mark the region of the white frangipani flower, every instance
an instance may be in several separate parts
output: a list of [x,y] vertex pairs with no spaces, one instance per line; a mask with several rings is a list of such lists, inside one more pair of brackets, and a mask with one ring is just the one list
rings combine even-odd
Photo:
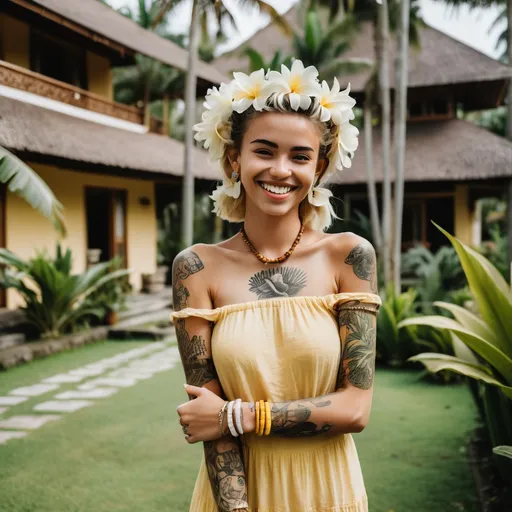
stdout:
[[336,77],[334,78],[332,90],[330,89],[326,81],[322,81],[321,92],[319,98],[321,109],[321,115],[320,120],[325,122],[331,119],[336,125],[340,125],[342,123],[343,113],[352,109],[356,103],[354,99],[349,96],[350,90],[350,83],[344,91],[340,91],[340,85]]
[[338,140],[338,156],[336,166],[336,168],[340,170],[351,167],[351,159],[358,146],[358,138],[359,130],[347,120],[340,125],[340,130]]
[[290,70],[283,64],[281,68],[281,73],[274,71],[270,71],[268,75],[269,89],[272,93],[281,93],[288,94],[291,107],[297,111],[299,107],[303,110],[308,109],[311,104],[311,96],[318,96],[321,90],[317,79],[318,75],[318,71],[313,65],[305,68],[301,60],[295,60],[292,65]]
[[[232,107],[233,99],[233,82],[227,83],[229,84],[222,83],[218,89],[214,87],[208,90],[205,100],[203,104],[206,110],[204,113],[209,117],[219,117],[223,120],[227,120],[232,113],[233,105]],[[203,119],[204,121],[204,114]]]
[[319,186],[316,186],[311,188],[308,194],[308,198],[310,203],[314,206],[319,207],[323,206],[329,203],[329,201],[333,194],[330,190]]
[[193,129],[197,132],[194,137],[199,142],[203,141],[203,147],[209,150],[211,160],[217,160],[223,157],[224,146],[228,141],[229,133],[227,133],[228,127],[226,123],[221,116],[212,116],[209,111],[203,113],[202,118],[202,122],[194,125]]
[[255,110],[262,111],[270,94],[268,84],[265,78],[265,73],[263,69],[254,72],[249,75],[239,72],[234,72],[233,103],[233,110],[238,113],[242,113],[250,107],[253,106]]

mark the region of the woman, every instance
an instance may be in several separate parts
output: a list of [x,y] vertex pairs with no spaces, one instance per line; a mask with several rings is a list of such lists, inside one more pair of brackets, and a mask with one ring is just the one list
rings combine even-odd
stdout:
[[335,215],[329,202],[331,192],[319,186],[337,169],[350,166],[350,159],[357,146],[357,129],[350,125],[354,101],[335,79],[332,89],[317,80],[318,70],[295,61],[290,71],[284,65],[281,72],[234,73],[234,80],[208,92],[202,123],[196,126],[197,136],[224,170],[223,184],[213,193],[214,211],[223,219],[244,224],[241,232],[225,242],[213,245],[198,244],[180,253],[173,264],[174,317],[179,347],[188,384],[185,391],[194,399],[178,407],[181,425],[188,443],[204,442],[205,454],[192,499],[190,512],[244,511],[259,512],[362,512],[368,509],[361,469],[351,433],[361,431],[368,422],[372,398],[375,352],[375,320],[380,301],[377,295],[375,253],[370,243],[352,233],[324,234]]

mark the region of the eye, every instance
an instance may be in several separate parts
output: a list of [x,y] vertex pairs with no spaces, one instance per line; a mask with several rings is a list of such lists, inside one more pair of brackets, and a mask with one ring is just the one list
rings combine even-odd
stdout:
[[261,148],[263,149],[259,149],[255,150],[255,153],[261,155],[267,156],[271,156],[272,154],[272,152],[270,150]]
[[308,161],[310,161],[310,157],[308,155],[302,154],[298,154],[293,157],[294,159],[307,162]]

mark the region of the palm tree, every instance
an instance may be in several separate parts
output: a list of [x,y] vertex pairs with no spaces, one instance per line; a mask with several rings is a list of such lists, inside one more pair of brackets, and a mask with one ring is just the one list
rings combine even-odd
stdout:
[[397,32],[398,47],[396,55],[395,72],[395,103],[394,126],[395,161],[395,190],[394,231],[393,242],[394,246],[393,257],[393,272],[395,296],[399,296],[401,292],[401,257],[402,225],[404,194],[404,176],[406,131],[407,99],[408,67],[409,32],[410,14],[410,0],[401,0],[401,14]]
[[[191,20],[189,32],[188,57],[185,90],[185,151],[183,185],[182,246],[187,247],[193,243],[194,187],[194,180],[192,172],[192,152],[194,145],[193,125],[195,124],[197,79],[196,66],[198,56],[199,38],[199,23],[205,12],[213,12],[220,28],[223,21],[228,18],[233,19],[223,0],[193,0]],[[290,33],[288,24],[271,5],[262,0],[238,0],[238,4],[243,8],[252,7],[258,8],[260,12],[268,14],[285,32]],[[177,5],[183,3],[183,0],[158,0],[160,5],[160,14],[155,18],[155,22],[159,22],[160,16],[163,16]]]
[[276,50],[272,58],[267,62],[264,55],[252,47],[246,47],[243,53],[249,58],[249,66],[248,71],[251,73],[260,69],[280,71],[282,65],[291,66],[292,62],[292,57],[283,55],[280,50]]
[[506,5],[500,12],[494,21],[489,29],[488,34],[490,34],[499,26],[505,24],[505,28],[499,34],[496,42],[495,49],[497,50],[503,47],[503,50],[499,58],[502,62],[509,62],[508,52],[509,44],[509,27],[507,23],[508,10]]
[[324,27],[321,22],[316,8],[310,8],[306,16],[304,35],[294,32],[293,39],[295,53],[294,57],[301,60],[305,66],[313,65],[319,70],[319,80],[328,80],[335,76],[340,76],[356,73],[371,66],[371,62],[365,59],[343,59],[339,58],[350,48],[350,43],[354,36],[358,27],[357,21],[353,16],[348,14],[340,21],[336,22],[332,21]]
[[52,191],[37,173],[16,156],[4,148],[0,146],[0,183],[7,184],[8,189],[26,200],[28,204],[41,213],[52,222],[55,228],[63,238],[66,236],[66,229],[64,223],[62,212],[63,206],[57,199]]

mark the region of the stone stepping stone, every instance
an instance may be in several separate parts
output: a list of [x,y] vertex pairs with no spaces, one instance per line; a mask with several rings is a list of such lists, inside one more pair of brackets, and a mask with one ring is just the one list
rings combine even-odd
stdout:
[[39,411],[62,412],[73,412],[92,405],[96,402],[89,401],[85,400],[70,400],[62,401],[56,400],[58,401],[49,401],[38,404],[32,410]]
[[7,429],[21,429],[34,430],[39,428],[48,422],[57,420],[62,417],[59,415],[22,415],[18,416],[13,416],[9,418],[4,420],[0,420],[0,428]]
[[22,438],[26,436],[27,432],[4,431],[3,431],[0,431],[0,444],[5,444],[8,440],[18,438]]
[[49,378],[42,380],[43,383],[55,384],[66,383],[74,383],[79,382],[85,378],[85,375],[74,375],[64,374],[60,374]]
[[2,414],[8,410],[8,407],[0,407],[0,414]]
[[29,399],[26,397],[19,396],[21,397],[13,396],[0,396],[0,406],[9,405],[16,405],[24,402]]
[[79,399],[87,399],[104,398],[109,397],[120,391],[115,388],[95,388],[87,391],[69,391],[58,394],[53,397],[60,400]]
[[78,390],[85,391],[90,390],[100,386],[125,387],[131,387],[137,383],[136,379],[130,378],[108,378],[98,378],[77,387]]
[[122,371],[120,370],[108,375],[108,377],[127,379],[146,380],[152,378],[155,372],[148,373],[150,372],[138,372],[126,370]]
[[32,386],[17,388],[8,393],[12,395],[25,396],[39,396],[44,394],[50,391],[56,390],[59,386],[58,384],[37,384]]
[[85,368],[81,368],[68,372],[69,375],[74,375],[86,377],[91,376],[96,376],[101,374],[105,372],[105,368],[101,367],[102,368],[91,368],[83,367]]

